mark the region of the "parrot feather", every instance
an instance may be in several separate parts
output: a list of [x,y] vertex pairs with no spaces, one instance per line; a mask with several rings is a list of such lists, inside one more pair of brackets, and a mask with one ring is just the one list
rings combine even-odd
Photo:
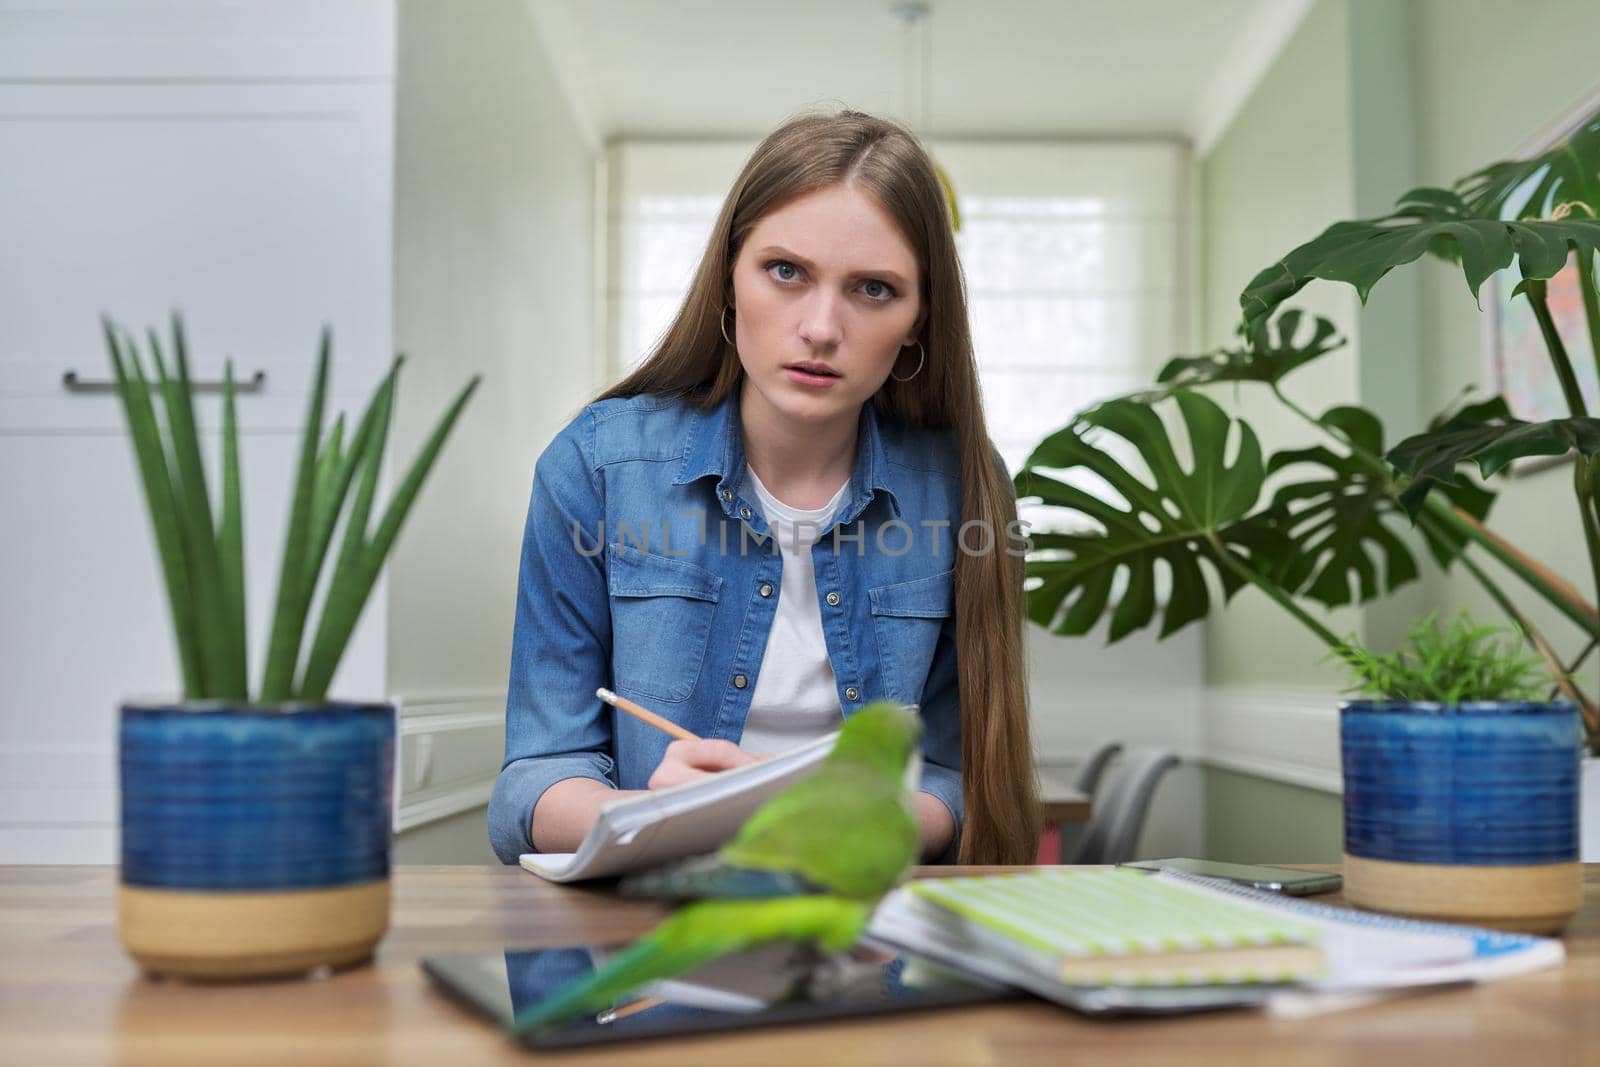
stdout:
[[666,919],[651,932],[610,958],[596,971],[573,982],[546,999],[529,1006],[516,1016],[511,1026],[517,1033],[577,1015],[598,1013],[647,982],[674,977],[729,953],[777,941],[811,942],[834,952],[852,947],[874,911],[871,903],[816,895],[757,901],[710,900],[689,904]]

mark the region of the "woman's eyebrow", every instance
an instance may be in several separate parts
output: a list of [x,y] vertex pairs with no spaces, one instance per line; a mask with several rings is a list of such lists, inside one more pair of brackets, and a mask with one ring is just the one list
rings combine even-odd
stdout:
[[[757,251],[757,256],[778,255],[790,260],[809,270],[814,270],[815,264],[803,257],[781,246],[769,245]],[[905,289],[906,283],[900,274],[892,270],[884,268],[852,271],[848,276],[852,278],[870,276],[883,278]]]

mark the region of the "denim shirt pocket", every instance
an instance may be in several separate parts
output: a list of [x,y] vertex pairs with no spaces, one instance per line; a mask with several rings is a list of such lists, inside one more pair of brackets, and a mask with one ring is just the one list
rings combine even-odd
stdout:
[[685,560],[656,555],[624,542],[607,544],[607,581],[612,621],[612,680],[616,689],[669,702],[683,701],[691,695],[701,671],[724,578]]
[[932,575],[869,589],[869,601],[888,698],[920,705],[944,620],[952,614],[954,573],[953,569]]

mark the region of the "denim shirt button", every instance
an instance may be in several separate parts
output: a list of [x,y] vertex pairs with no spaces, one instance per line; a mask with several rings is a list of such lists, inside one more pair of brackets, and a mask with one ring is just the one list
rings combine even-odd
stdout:
[[745,520],[751,519],[752,515],[751,509],[747,506],[741,506],[739,513],[741,518]]
[[847,700],[853,702],[857,700],[859,696],[859,693],[857,687],[847,687],[844,694]]
[[837,606],[840,602],[840,595],[836,592],[829,592],[826,596],[826,602],[831,606]]
[[734,686],[739,689],[743,689],[747,687],[748,681],[746,675],[742,674],[736,674],[733,679]]
[[771,583],[767,582],[763,582],[759,588],[759,593],[761,597],[766,598],[771,596],[773,591],[773,587]]
[[733,494],[731,490],[727,489],[722,489],[722,495],[725,501],[731,501],[733,498]]

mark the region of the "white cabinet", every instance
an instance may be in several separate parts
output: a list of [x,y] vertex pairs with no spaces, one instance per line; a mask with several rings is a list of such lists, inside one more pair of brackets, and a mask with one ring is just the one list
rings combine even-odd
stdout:
[[[98,319],[103,310],[139,334],[183,310],[197,379],[217,379],[227,355],[242,378],[264,370],[264,388],[240,399],[252,681],[259,676],[298,439],[321,324],[334,328],[333,407],[358,410],[389,364],[391,341],[394,12],[391,4],[23,3],[0,3],[0,541],[0,862],[114,862],[116,858],[116,708],[123,697],[173,696],[180,684],[150,528],[119,406],[112,395],[69,392],[61,376],[104,381],[110,373]],[[332,690],[339,697],[384,697],[385,591],[379,583]],[[216,470],[218,399],[199,399],[208,464]]]

